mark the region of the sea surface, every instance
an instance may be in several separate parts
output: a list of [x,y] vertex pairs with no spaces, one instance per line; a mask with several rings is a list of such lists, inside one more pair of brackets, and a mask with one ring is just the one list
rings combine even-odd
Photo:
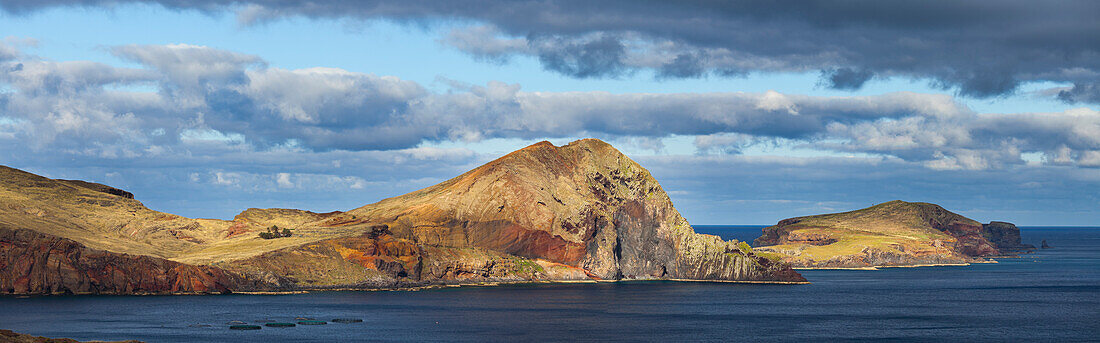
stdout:
[[[152,342],[191,342],[492,341],[531,342],[556,341],[775,341],[798,342],[887,340],[900,341],[965,342],[1039,341],[1068,342],[1100,341],[1100,228],[1023,228],[1024,242],[1036,245],[1044,238],[1054,247],[1017,258],[999,259],[999,263],[949,267],[893,268],[874,271],[848,270],[801,270],[812,285],[772,285],[676,282],[630,282],[587,284],[550,284],[452,288],[418,291],[328,292],[290,295],[165,296],[59,296],[0,299],[0,328],[36,335],[91,340],[137,339]],[[361,318],[362,323],[270,328],[254,331],[229,331],[227,322],[293,321],[297,316],[320,319]],[[759,235],[761,226],[696,226],[697,231],[750,242]]]

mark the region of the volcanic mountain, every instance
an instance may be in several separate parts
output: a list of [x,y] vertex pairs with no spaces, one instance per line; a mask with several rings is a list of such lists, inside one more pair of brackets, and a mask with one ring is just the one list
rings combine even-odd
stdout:
[[935,204],[895,200],[855,211],[793,218],[782,220],[776,225],[763,229],[763,235],[755,240],[757,253],[788,262],[797,267],[810,268],[837,268],[947,264],[961,264],[984,261],[983,257],[1005,255],[1035,248],[1030,245],[1022,244],[1019,230],[1014,224],[1002,222],[981,223],[949,211]]
[[[747,244],[696,233],[674,208],[666,193],[649,172],[605,142],[588,138],[559,147],[544,141],[514,152],[440,184],[344,212],[320,213],[288,209],[247,209],[232,220],[192,219],[150,210],[125,191],[89,182],[51,179],[0,166],[0,293],[30,294],[51,293],[177,293],[346,288],[360,289],[507,281],[662,279],[788,282],[805,282],[790,266],[756,255]],[[292,233],[289,237],[259,238],[273,225]]]

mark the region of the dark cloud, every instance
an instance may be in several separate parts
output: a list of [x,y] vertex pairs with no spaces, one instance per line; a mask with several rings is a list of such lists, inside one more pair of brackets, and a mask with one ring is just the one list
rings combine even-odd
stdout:
[[1057,93],[1057,98],[1067,103],[1100,103],[1100,87],[1095,83],[1075,83],[1070,89],[1064,90]]
[[821,72],[822,76],[825,80],[828,87],[835,89],[848,90],[856,90],[860,88],[873,76],[872,72],[865,70],[856,70],[849,68],[841,68]]
[[575,41],[558,38],[537,39],[535,44],[545,47],[539,50],[538,57],[545,69],[578,78],[616,77],[624,72],[625,66],[622,61],[625,54],[625,47],[617,37],[607,36],[603,36],[585,41]]
[[[332,18],[382,19],[426,23],[439,19],[473,20],[492,25],[492,29],[479,29],[494,36],[469,35],[460,45],[451,40],[443,40],[477,56],[531,55],[540,59],[546,69],[579,78],[615,77],[631,70],[653,70],[660,77],[696,77],[708,74],[735,75],[747,72],[797,72],[824,70],[838,89],[856,89],[870,75],[927,79],[971,97],[992,97],[1012,92],[1022,83],[1044,81],[1096,84],[1100,79],[1100,22],[1095,19],[1100,3],[1092,0],[920,1],[869,0],[849,1],[711,1],[705,0],[665,2],[551,0],[547,1],[486,0],[474,4],[435,0],[387,1],[165,0],[8,0],[0,4],[8,12],[23,13],[55,6],[91,6],[108,7],[131,3],[156,3],[172,9],[192,9],[202,11],[236,11],[241,21],[247,23],[293,16]],[[1075,101],[1096,101],[1095,97],[1074,97]]]
[[686,78],[699,77],[705,74],[707,71],[700,60],[702,57],[695,53],[685,53],[678,56],[670,62],[659,67],[657,74],[658,77],[669,78]]

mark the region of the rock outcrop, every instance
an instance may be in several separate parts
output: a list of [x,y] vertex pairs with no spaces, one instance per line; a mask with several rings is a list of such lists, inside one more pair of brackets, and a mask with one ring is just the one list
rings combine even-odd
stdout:
[[1021,240],[1020,231],[1014,224],[1005,222],[993,221],[988,224],[983,224],[983,234],[1001,253],[1008,253],[1022,251],[1034,250],[1035,246],[1028,244],[1022,244]]
[[755,240],[758,254],[768,255],[804,268],[841,268],[943,264],[961,264],[982,261],[981,258],[1008,254],[1035,248],[1020,243],[1019,229],[1010,223],[998,222],[983,224],[946,210],[936,204],[907,202],[898,200],[876,205],[869,208],[848,212],[786,219],[764,229],[761,237]]
[[235,289],[267,288],[249,282],[215,267],[205,266],[193,266],[158,258],[114,253],[88,248],[71,240],[51,236],[31,231],[0,228],[0,294],[169,294],[192,293],[223,293]]
[[[602,140],[587,139],[557,147],[545,141],[514,152],[438,185],[344,212],[317,213],[287,209],[248,209],[232,220],[192,219],[150,210],[125,191],[89,182],[51,179],[0,166],[0,227],[10,228],[11,243],[4,246],[9,261],[0,284],[9,285],[8,293],[220,292],[225,290],[367,288],[418,286],[438,284],[511,281],[665,279],[788,282],[806,281],[786,264],[757,255],[747,244],[695,233],[649,172]],[[262,240],[256,234],[272,226],[289,229],[293,236]],[[17,253],[36,257],[33,263],[14,260]],[[110,266],[108,274],[97,274],[95,267]],[[34,269],[37,264],[52,266],[53,270]],[[31,230],[44,236],[26,239]]]

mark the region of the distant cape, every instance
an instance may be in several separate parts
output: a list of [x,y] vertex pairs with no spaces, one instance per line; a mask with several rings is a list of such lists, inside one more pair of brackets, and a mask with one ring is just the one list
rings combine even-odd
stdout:
[[848,268],[963,264],[987,261],[983,258],[1011,254],[1036,249],[1032,245],[1021,244],[1020,230],[1011,223],[996,221],[984,224],[951,212],[935,204],[895,200],[855,211],[784,219],[776,225],[765,228],[761,237],[755,239],[756,253],[789,263],[798,268]]

